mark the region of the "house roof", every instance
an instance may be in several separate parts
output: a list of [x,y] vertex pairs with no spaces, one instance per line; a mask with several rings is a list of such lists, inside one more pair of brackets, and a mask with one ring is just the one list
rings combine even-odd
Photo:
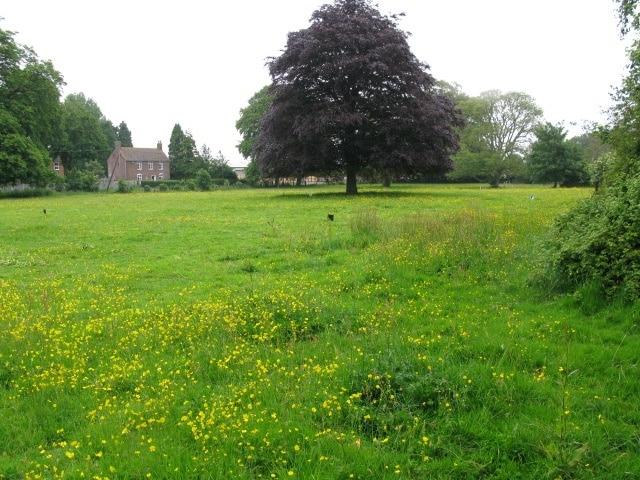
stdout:
[[147,148],[125,147],[120,147],[120,158],[126,161],[145,162],[159,161],[160,162],[168,162],[169,160],[166,154],[160,148]]

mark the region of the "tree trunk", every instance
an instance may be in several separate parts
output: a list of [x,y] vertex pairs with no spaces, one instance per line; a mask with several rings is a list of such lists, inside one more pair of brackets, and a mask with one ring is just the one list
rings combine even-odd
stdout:
[[391,186],[391,177],[389,176],[384,176],[382,182],[382,186],[385,188],[390,188]]
[[352,166],[348,165],[346,171],[346,195],[357,195],[358,192],[357,187],[357,169]]

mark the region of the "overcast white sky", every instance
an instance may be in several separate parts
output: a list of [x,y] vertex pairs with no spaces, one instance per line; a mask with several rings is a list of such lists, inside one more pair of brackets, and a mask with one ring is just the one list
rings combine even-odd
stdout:
[[[287,33],[307,27],[313,11],[330,0],[231,0],[227,2],[195,0],[170,1],[122,0],[95,2],[83,0],[4,0],[0,6],[0,28],[16,32],[15,41],[32,47],[41,59],[52,61],[67,83],[63,95],[82,92],[97,103],[105,116],[115,124],[126,121],[136,147],[154,147],[159,139],[167,151],[171,131],[176,123],[191,133],[199,148],[205,143],[215,155],[220,150],[233,167],[246,164],[235,147],[240,139],[234,124],[251,96],[270,81],[265,63],[267,57],[279,55],[286,43]],[[601,111],[610,105],[610,94],[626,72],[625,44],[619,39],[614,0],[374,0],[382,14],[405,12],[399,28],[412,34],[409,40],[414,55],[429,66],[435,78],[459,84],[465,93],[475,96],[486,90],[521,91],[533,96],[551,123],[562,123],[573,133],[578,134],[584,121],[606,121]]]

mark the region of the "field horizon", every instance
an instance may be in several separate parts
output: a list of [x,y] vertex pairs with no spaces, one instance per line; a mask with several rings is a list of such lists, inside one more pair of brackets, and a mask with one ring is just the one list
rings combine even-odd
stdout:
[[474,185],[395,185],[390,189],[361,184],[359,196],[345,196],[340,186],[269,189],[225,189],[209,192],[169,192],[103,193],[0,200],[0,333],[0,478],[126,478],[242,479],[530,478],[569,479],[638,478],[640,455],[638,356],[638,305],[618,302],[606,305],[592,284],[570,294],[555,293],[535,282],[540,239],[555,217],[591,194],[591,190],[516,185],[486,190]]

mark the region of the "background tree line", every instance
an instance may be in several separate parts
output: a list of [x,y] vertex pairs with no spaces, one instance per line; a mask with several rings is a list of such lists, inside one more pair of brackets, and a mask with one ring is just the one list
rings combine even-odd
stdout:
[[[116,126],[104,115],[95,101],[81,93],[68,94],[61,102],[62,89],[65,85],[62,74],[56,70],[50,61],[42,61],[32,49],[16,43],[13,32],[0,29],[0,186],[26,184],[37,187],[51,185],[72,190],[97,190],[99,179],[107,174],[106,162],[117,140],[125,147],[133,147],[132,134],[124,120]],[[175,179],[195,179],[198,172],[203,171],[212,177],[235,182],[237,177],[222,154],[213,156],[205,144],[198,152],[193,138],[176,124],[172,132],[168,155],[172,162],[171,176]],[[60,160],[66,174],[63,179],[50,169],[52,160]]]
[[[461,114],[463,125],[458,127],[459,149],[452,157],[454,169],[446,174],[430,175],[426,172],[415,172],[412,176],[400,171],[393,180],[476,182],[488,183],[495,187],[506,181],[550,183],[554,186],[572,186],[597,184],[597,176],[594,172],[599,159],[611,149],[604,144],[595,125],[585,125],[583,134],[570,138],[564,125],[554,125],[541,119],[543,114],[533,98],[522,92],[501,92],[496,90],[485,92],[477,97],[470,97],[463,92],[459,85],[438,80],[433,90],[450,99]],[[248,179],[255,183],[268,172],[262,170],[254,158],[254,143],[259,136],[261,125],[271,106],[273,95],[270,86],[264,86],[250,98],[246,107],[241,110],[236,126],[242,137],[237,149],[249,163],[246,172]],[[283,170],[285,176],[294,176],[296,167]],[[361,175],[370,179],[377,176],[371,172],[362,171]],[[386,179],[381,175],[377,175],[379,181]]]
[[64,85],[63,77],[54,67],[50,61],[42,61],[32,49],[14,42],[14,32],[0,29],[0,146],[0,185],[29,184],[33,186],[43,186],[62,181],[50,168],[52,160],[59,159],[68,175],[68,189],[94,189],[96,176],[106,174],[106,159],[113,148],[114,142],[117,138],[125,145],[132,145],[131,134],[124,121],[116,127],[103,115],[96,103],[82,94],[70,94],[61,102],[61,90]]
[[[388,185],[393,180],[483,181],[495,186],[505,181],[536,181],[568,186],[597,181],[598,137],[591,131],[569,141],[563,125],[542,124],[542,111],[526,93],[490,91],[473,98],[463,93],[458,86],[435,80],[427,67],[412,55],[406,41],[407,35],[398,28],[397,16],[385,17],[367,0],[338,0],[314,12],[310,28],[290,33],[284,54],[268,62],[273,82],[256,93],[235,123],[243,138],[237,149],[251,161],[245,172],[249,181],[256,182],[261,176],[301,178],[306,175],[347,178],[347,189],[356,192],[355,179],[378,179]],[[0,152],[0,186],[22,183],[44,185],[54,180],[48,164],[59,157],[67,173],[67,187],[79,188],[106,173],[106,160],[116,139],[124,146],[133,146],[132,135],[124,121],[116,126],[104,116],[96,103],[81,93],[69,95],[60,103],[63,79],[50,62],[41,61],[31,49],[15,43],[12,32],[0,30],[0,133],[3,147]],[[220,151],[216,157],[205,144],[198,150],[192,135],[177,123],[172,130],[169,151],[173,179],[195,178],[198,173],[233,183],[237,177]]]
[[523,92],[486,91],[477,97],[467,96],[458,85],[434,80],[428,68],[410,53],[406,34],[397,27],[398,16],[382,16],[370,0],[336,0],[314,11],[309,28],[289,33],[283,54],[267,62],[273,82],[255,93],[241,111],[236,126],[242,137],[237,149],[250,162],[247,172],[252,181],[262,178],[320,176],[346,179],[347,193],[356,193],[355,179],[368,180],[376,178],[388,186],[392,180],[485,182],[494,187],[509,181],[548,182],[556,186],[585,185],[595,180],[589,174],[598,170],[591,166],[606,150],[594,128],[587,127],[582,135],[568,139],[565,127],[543,122],[543,112],[532,97]]

